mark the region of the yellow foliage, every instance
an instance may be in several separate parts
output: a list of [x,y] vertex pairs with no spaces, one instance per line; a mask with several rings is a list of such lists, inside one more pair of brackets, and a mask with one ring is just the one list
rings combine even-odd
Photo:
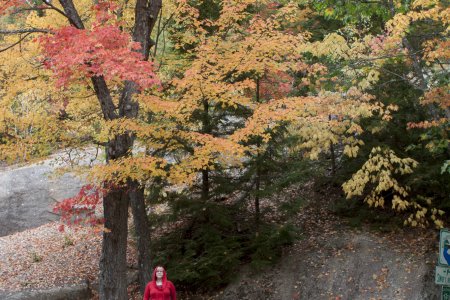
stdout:
[[104,181],[116,185],[121,185],[125,184],[130,180],[135,180],[139,182],[144,183],[152,178],[160,177],[167,178],[167,173],[164,167],[168,164],[164,159],[143,155],[139,155],[134,157],[126,157],[112,161],[105,165],[97,165],[92,168],[89,173],[88,180],[91,182],[101,186]]
[[344,37],[336,33],[331,33],[326,36],[323,41],[315,42],[308,45],[304,48],[304,52],[310,52],[317,56],[329,56],[337,60],[340,59],[349,59],[349,54],[350,48],[347,42]]
[[436,5],[439,1],[437,0],[414,0],[412,4],[412,8],[414,9],[421,8],[419,7],[425,8]]
[[[442,221],[437,218],[438,210],[434,208],[430,210],[420,204],[415,200],[412,199],[408,192],[411,189],[407,186],[401,186],[395,177],[398,174],[403,175],[412,173],[418,163],[414,160],[410,158],[400,158],[391,150],[384,150],[378,147],[372,149],[369,158],[357,172],[346,182],[342,186],[347,199],[357,196],[366,195],[364,200],[370,207],[384,207],[385,201],[384,195],[388,194],[392,195],[392,210],[399,212],[413,211],[405,221],[405,225],[418,226],[425,226],[428,222],[428,218],[432,220],[437,227],[442,226]],[[423,198],[426,205],[431,205],[431,198]]]

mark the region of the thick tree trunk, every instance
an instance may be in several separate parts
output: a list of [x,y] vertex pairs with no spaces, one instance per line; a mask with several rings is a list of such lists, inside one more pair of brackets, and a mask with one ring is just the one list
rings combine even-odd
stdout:
[[[100,261],[99,288],[99,297],[103,300],[120,300],[127,299],[126,254],[128,227],[127,229],[128,209],[129,198],[124,187],[117,187],[105,186],[108,190],[103,199],[105,225],[105,230],[103,234],[102,253]],[[91,77],[93,85],[105,119],[108,120],[116,119],[118,115],[115,109],[110,92],[104,79],[102,76]],[[128,135],[118,136],[109,142],[106,148],[107,161],[115,159],[127,155],[129,149],[131,149],[132,141]],[[71,24],[79,29],[84,29],[83,23],[74,5],[72,0],[60,0],[60,3]]]
[[105,222],[105,230],[103,234],[103,240],[102,253],[100,263],[99,294],[100,299],[117,300],[127,299],[127,282],[126,271],[127,267],[126,260],[127,235],[128,205],[128,195],[121,189],[115,189],[110,191],[103,197],[103,202]]
[[[102,254],[100,262],[99,295],[100,299],[109,300],[118,300],[127,299],[127,278],[126,273],[127,269],[126,256],[128,225],[127,227],[128,215],[129,193],[127,186],[118,187],[105,183],[105,187],[107,192],[103,199],[103,203],[105,224],[105,230],[103,234]],[[107,162],[127,155],[133,144],[133,138],[127,134],[123,134],[118,136],[109,142],[106,148]]]
[[144,189],[138,184],[140,183],[134,181],[130,183],[130,191],[129,195],[131,208],[132,209],[135,231],[137,239],[138,255],[138,270],[139,272],[138,279],[140,286],[141,293],[143,294],[146,284],[151,280],[152,272],[152,267],[150,247],[151,243],[150,230],[150,226],[146,212],[144,193]]

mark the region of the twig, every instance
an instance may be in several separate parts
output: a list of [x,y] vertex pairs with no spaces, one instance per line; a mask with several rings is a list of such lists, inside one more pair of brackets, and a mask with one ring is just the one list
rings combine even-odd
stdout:
[[12,48],[22,42],[25,38],[31,34],[32,33],[29,33],[25,34],[25,36],[21,37],[18,41],[7,47],[2,49],[0,49],[0,53],[3,52],[4,52]]

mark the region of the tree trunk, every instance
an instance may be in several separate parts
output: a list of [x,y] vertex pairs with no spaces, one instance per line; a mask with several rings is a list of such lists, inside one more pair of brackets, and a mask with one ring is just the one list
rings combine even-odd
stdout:
[[[334,176],[336,172],[336,159],[334,147],[333,141],[330,140],[330,144],[331,162],[331,170],[332,176]],[[329,114],[328,119],[330,122],[333,119],[331,114],[330,116]]]
[[[255,190],[255,197],[254,201],[255,211],[255,223],[256,231],[257,235],[259,233],[260,217],[260,199],[259,194],[261,182],[261,168],[260,164],[261,164],[259,151],[261,144],[259,139],[258,137],[257,143],[257,147],[258,151],[256,159],[256,169]],[[256,80],[256,102],[260,104],[260,80],[258,77]]]
[[334,145],[331,141],[330,145],[331,161],[331,172],[333,176],[336,174],[336,159],[335,154]]
[[152,272],[152,267],[150,247],[151,243],[150,230],[150,226],[146,211],[144,196],[144,188],[140,186],[138,182],[134,181],[130,183],[130,190],[129,194],[131,209],[132,209],[135,231],[137,239],[138,255],[138,272],[139,270],[138,279],[141,293],[143,294],[146,284],[151,280]]
[[[126,186],[122,186],[118,187],[113,185],[109,186],[105,182],[105,186],[107,192],[103,199],[103,203],[105,224],[105,230],[103,233],[102,253],[100,262],[99,295],[100,299],[109,300],[118,300],[127,299],[127,278],[126,273],[127,269],[126,256],[128,227],[127,225],[128,215],[129,193]],[[106,147],[106,158],[107,162],[127,155],[132,146],[133,138],[127,134],[123,134],[110,141]]]
[[[203,106],[202,123],[202,133],[207,134],[211,134],[212,130],[211,129],[209,113],[209,104],[208,100],[204,98],[202,102]],[[207,167],[206,169],[202,170],[202,184],[201,199],[205,201],[209,199],[210,182],[209,181],[209,171]]]
[[128,196],[121,188],[111,190],[104,196],[103,201],[105,224],[105,230],[103,234],[103,241],[101,258],[100,263],[99,294],[100,299],[117,300],[128,299],[127,293],[126,260],[127,235],[128,205]]
[[[103,198],[103,202],[105,225],[105,230],[103,233],[102,252],[100,262],[99,287],[99,297],[103,300],[120,300],[127,299],[126,254],[128,227],[127,229],[128,209],[128,196],[124,187],[118,187],[110,186],[106,183],[107,192]],[[99,102],[102,110],[104,119],[109,120],[117,119],[118,115],[115,109],[110,92],[104,79],[102,76],[96,76],[91,78]],[[127,134],[118,136],[111,140],[105,148],[107,158],[107,162],[114,159],[125,156],[132,145],[132,139]],[[83,23],[74,5],[72,0],[60,0],[60,3],[71,24],[79,29],[84,29]]]
[[260,200],[259,193],[261,180],[260,171],[259,165],[257,165],[256,176],[255,188],[255,192],[256,192],[254,201],[255,211],[255,222],[256,230],[257,234],[259,232],[260,220]]
[[207,200],[209,199],[209,171],[207,170],[202,170],[202,188],[201,199],[206,201]]
[[[150,225],[148,221],[144,199],[144,188],[140,186],[138,182],[132,181],[129,187],[129,198],[133,216],[138,246],[138,278],[141,292],[143,293],[146,285],[151,279],[152,271],[152,266],[150,248]],[[137,0],[135,7],[135,22],[132,35],[134,41],[140,43],[142,47],[139,51],[143,56],[143,60],[148,60],[151,46],[154,44],[150,39],[150,35],[153,29],[162,6],[162,0]],[[138,116],[139,106],[138,102],[132,99],[133,94],[138,93],[137,86],[132,82],[126,82],[119,101],[119,115],[134,119]],[[131,142],[130,149],[131,149],[133,142]],[[132,139],[134,142],[134,135]]]

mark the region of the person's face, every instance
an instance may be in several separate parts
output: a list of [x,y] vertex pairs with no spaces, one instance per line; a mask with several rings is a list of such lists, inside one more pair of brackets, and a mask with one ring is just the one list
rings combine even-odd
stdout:
[[156,273],[156,277],[157,279],[161,279],[163,278],[163,274],[164,270],[163,268],[157,268]]

